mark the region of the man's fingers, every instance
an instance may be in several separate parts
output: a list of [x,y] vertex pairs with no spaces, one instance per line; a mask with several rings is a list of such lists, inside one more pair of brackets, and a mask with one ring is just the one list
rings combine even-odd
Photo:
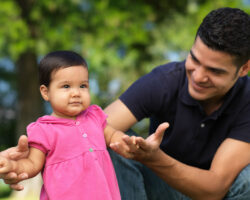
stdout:
[[160,124],[156,130],[154,134],[156,135],[154,136],[158,138],[159,137],[163,137],[163,135],[165,131],[169,126],[169,123],[165,122],[161,124]]
[[12,184],[11,183],[10,188],[14,190],[19,191],[23,190],[25,188],[21,185],[17,184]]
[[23,135],[21,136],[20,137],[18,143],[17,150],[20,152],[25,152],[29,150],[28,145],[28,140],[27,136]]
[[25,152],[20,152],[16,151],[14,152],[10,152],[9,154],[9,158],[13,160],[17,160],[22,158],[24,153]]
[[28,179],[28,174],[26,173],[22,173],[18,175],[16,174],[17,173],[11,172],[7,174],[3,177],[5,183],[8,184],[15,184],[26,179]]
[[22,158],[26,158],[28,156],[29,150],[28,144],[28,140],[27,136],[23,135],[19,138],[18,144],[17,146],[9,149],[9,153],[8,153],[9,158],[13,160],[17,160]]
[[13,172],[11,172],[7,174],[1,174],[0,178],[7,180],[17,179],[17,174]]

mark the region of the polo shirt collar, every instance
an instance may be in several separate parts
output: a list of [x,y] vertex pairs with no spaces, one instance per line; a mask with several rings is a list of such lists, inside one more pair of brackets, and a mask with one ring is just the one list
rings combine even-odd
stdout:
[[[226,95],[224,99],[224,102],[220,108],[209,116],[214,119],[216,119],[222,112],[226,114],[229,114],[235,112],[235,111],[230,105],[230,109],[228,109],[229,106],[235,96],[242,86],[242,78],[239,78],[236,82],[235,84],[229,91]],[[198,107],[201,113],[205,114],[203,107],[201,106],[199,102],[191,97],[188,91],[188,81],[186,76],[185,81],[185,82],[183,86],[180,91],[179,96],[180,101],[185,104],[189,106],[193,106]],[[237,109],[236,108],[235,105],[233,108]]]

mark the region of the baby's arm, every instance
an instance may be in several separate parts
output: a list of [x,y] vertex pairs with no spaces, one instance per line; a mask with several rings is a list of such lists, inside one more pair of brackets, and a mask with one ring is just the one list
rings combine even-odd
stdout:
[[104,133],[106,144],[108,147],[112,148],[115,146],[116,149],[119,148],[119,151],[115,151],[118,153],[123,156],[127,158],[131,158],[132,156],[132,152],[139,147],[136,143],[135,136],[132,136],[130,137],[123,132],[115,129],[111,126],[108,124],[107,124],[104,130]]
[[31,146],[28,158],[18,160],[18,161],[11,160],[4,157],[0,157],[0,173],[5,173],[14,172],[18,174],[23,173],[27,173],[29,178],[33,177],[39,173],[42,169],[45,161],[45,154],[41,151],[39,149],[33,148]]

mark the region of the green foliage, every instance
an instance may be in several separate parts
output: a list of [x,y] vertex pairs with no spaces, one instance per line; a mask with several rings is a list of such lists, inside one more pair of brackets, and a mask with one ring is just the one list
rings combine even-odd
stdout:
[[8,185],[4,184],[3,180],[1,178],[0,181],[0,198],[6,197],[10,195],[11,191]]
[[[115,1],[110,0],[96,1],[86,0],[82,1],[78,0],[33,1],[29,0],[24,1],[12,0],[8,0],[1,4],[0,13],[3,17],[1,21],[4,27],[0,33],[2,40],[0,40],[0,49],[3,49],[2,55],[7,56],[16,61],[20,54],[30,49],[39,55],[43,55],[50,51],[58,49],[72,49],[80,53],[88,60],[90,67],[90,74],[98,79],[101,92],[107,92],[107,83],[115,77],[121,79],[122,85],[120,91],[124,90],[131,82],[147,72],[156,64],[159,56],[154,57],[151,53],[154,53],[153,46],[158,43],[162,43],[161,39],[155,37],[155,30],[164,25],[167,18],[178,11],[186,12],[186,8],[188,1],[162,1]],[[160,55],[164,54],[161,51]]]
[[[202,19],[210,10],[224,6],[239,7],[249,12],[250,8],[242,4],[242,1],[236,0],[219,0],[215,1],[201,0],[160,0],[156,1],[150,0],[104,0],[100,1],[88,0],[45,0],[41,1],[27,0],[6,0],[1,2],[0,11],[1,16],[0,21],[1,26],[0,31],[0,58],[7,58],[16,64],[18,60],[21,67],[22,65],[21,55],[28,52],[35,53],[32,55],[38,55],[37,60],[49,52],[54,50],[63,49],[68,49],[76,51],[85,57],[89,65],[90,79],[97,81],[97,87],[91,87],[97,91],[92,91],[92,102],[98,104],[103,107],[112,101],[134,81],[139,77],[148,72],[154,67],[164,63],[174,58],[179,60],[184,59],[186,55],[193,43],[196,30]],[[11,72],[6,73],[0,69],[0,79],[12,84],[10,90],[16,91],[16,80],[22,67]],[[120,87],[115,91],[109,88],[112,81],[117,81]],[[6,94],[0,94],[0,110],[2,110],[1,96]],[[0,128],[1,134],[8,131]],[[12,108],[16,110],[15,101]],[[29,83],[29,77],[27,77],[27,83]],[[34,101],[31,97],[30,101]]]

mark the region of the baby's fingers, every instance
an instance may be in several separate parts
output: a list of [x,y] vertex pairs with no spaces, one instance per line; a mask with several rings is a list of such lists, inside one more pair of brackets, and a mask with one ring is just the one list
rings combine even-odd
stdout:
[[147,149],[148,147],[147,143],[144,138],[140,137],[136,137],[135,141],[138,146],[142,149]]
[[129,159],[133,157],[133,156],[129,151],[129,147],[128,149],[127,145],[122,145],[121,143],[117,142],[116,143],[112,143],[110,144],[110,148],[115,152],[126,158],[130,158]]

